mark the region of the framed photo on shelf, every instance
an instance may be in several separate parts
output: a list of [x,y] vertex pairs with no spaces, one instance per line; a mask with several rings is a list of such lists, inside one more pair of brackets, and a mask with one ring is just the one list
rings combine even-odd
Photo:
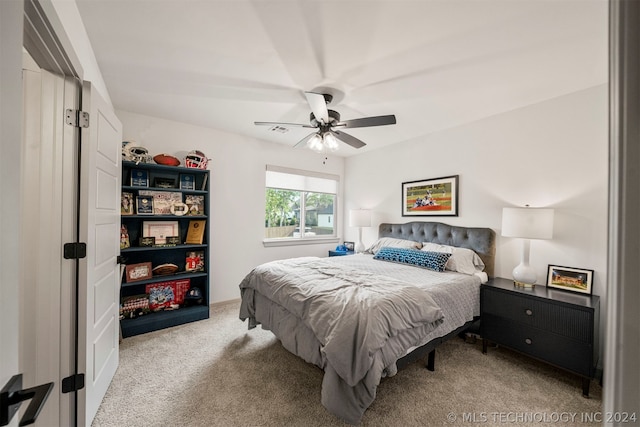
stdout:
[[548,265],[547,282],[547,287],[560,289],[583,294],[592,294],[593,276],[594,272],[593,270],[559,266],[553,265]]
[[154,244],[157,245],[166,244],[168,237],[180,236],[179,229],[179,225],[178,221],[144,221],[143,224],[142,237],[154,237]]
[[171,206],[177,203],[182,203],[182,192],[166,191],[140,190],[138,195],[148,196],[152,197],[153,201],[153,213],[157,215],[171,215]]
[[134,213],[134,205],[133,194],[128,192],[122,192],[121,195],[121,215],[133,215]]
[[348,241],[344,241],[344,243],[343,243],[347,250],[348,251],[355,251],[355,243],[353,242]]
[[154,202],[153,197],[149,196],[136,196],[136,213],[139,215],[154,215]]
[[147,170],[135,169],[131,169],[130,186],[141,187],[149,187],[149,175]]
[[204,196],[200,195],[185,195],[185,203],[188,207],[188,215],[204,215]]
[[458,216],[458,175],[453,176],[406,182],[402,183],[402,216]]
[[175,188],[176,186],[176,180],[172,178],[160,177],[156,177],[154,180],[154,187],[161,188]]
[[130,247],[130,240],[127,227],[125,224],[121,224],[120,239],[120,249],[125,249]]
[[186,256],[185,263],[185,271],[194,272],[200,271],[204,271],[205,264],[204,255],[204,251],[189,251]]
[[126,279],[127,284],[128,283],[148,279],[152,278],[152,262],[145,262],[143,263],[126,265],[125,269]]
[[185,190],[195,190],[195,175],[191,174],[180,174],[180,187],[178,188]]

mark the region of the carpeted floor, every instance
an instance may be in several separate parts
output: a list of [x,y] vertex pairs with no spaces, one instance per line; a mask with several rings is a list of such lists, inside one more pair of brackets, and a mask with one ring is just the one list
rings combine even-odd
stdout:
[[[119,368],[95,418],[92,426],[343,426],[347,425],[326,411],[319,401],[323,371],[284,350],[271,333],[258,328],[247,332],[247,325],[238,319],[238,303],[214,308],[210,319],[126,339],[121,343]],[[376,400],[364,415],[362,426],[505,425],[587,425],[589,419],[599,420],[602,392],[598,382],[592,381],[590,399],[582,396],[580,378],[502,348],[490,348],[487,355],[482,354],[480,341],[471,344],[455,337],[436,351],[436,372],[428,372],[420,362],[403,369],[394,377],[383,379],[378,388]]]

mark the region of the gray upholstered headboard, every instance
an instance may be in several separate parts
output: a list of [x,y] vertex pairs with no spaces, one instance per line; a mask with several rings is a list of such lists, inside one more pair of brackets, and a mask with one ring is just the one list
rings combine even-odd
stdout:
[[446,245],[466,248],[474,250],[478,254],[485,264],[485,270],[489,277],[494,277],[495,259],[495,232],[489,228],[476,228],[453,226],[447,224],[436,222],[408,222],[410,223],[398,224],[382,223],[379,227],[379,237],[392,237],[422,242],[431,242]]

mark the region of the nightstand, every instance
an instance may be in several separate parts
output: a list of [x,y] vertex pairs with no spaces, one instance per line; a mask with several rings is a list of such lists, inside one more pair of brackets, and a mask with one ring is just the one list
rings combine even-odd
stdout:
[[329,257],[338,256],[353,255],[356,253],[353,251],[341,251],[329,250],[328,252],[329,256],[328,254]]
[[483,353],[487,352],[487,341],[507,347],[582,376],[583,395],[588,397],[590,381],[594,376],[598,353],[599,297],[594,295],[585,295],[547,288],[543,285],[538,285],[533,288],[514,287],[513,280],[495,278],[482,286],[480,295],[481,309],[481,334],[483,338]]

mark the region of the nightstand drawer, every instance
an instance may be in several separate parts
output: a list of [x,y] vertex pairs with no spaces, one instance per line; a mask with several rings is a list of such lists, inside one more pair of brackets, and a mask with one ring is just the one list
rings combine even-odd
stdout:
[[554,304],[547,300],[522,296],[512,293],[491,289],[483,289],[484,293],[483,304],[483,314],[489,314],[518,322],[522,324],[531,326],[590,344],[593,338],[593,325],[590,312],[569,306]]
[[566,337],[517,322],[507,321],[503,318],[484,313],[482,318],[484,338],[501,344],[505,346],[542,360],[585,376],[592,376],[593,364],[593,347],[587,343],[567,339]]

